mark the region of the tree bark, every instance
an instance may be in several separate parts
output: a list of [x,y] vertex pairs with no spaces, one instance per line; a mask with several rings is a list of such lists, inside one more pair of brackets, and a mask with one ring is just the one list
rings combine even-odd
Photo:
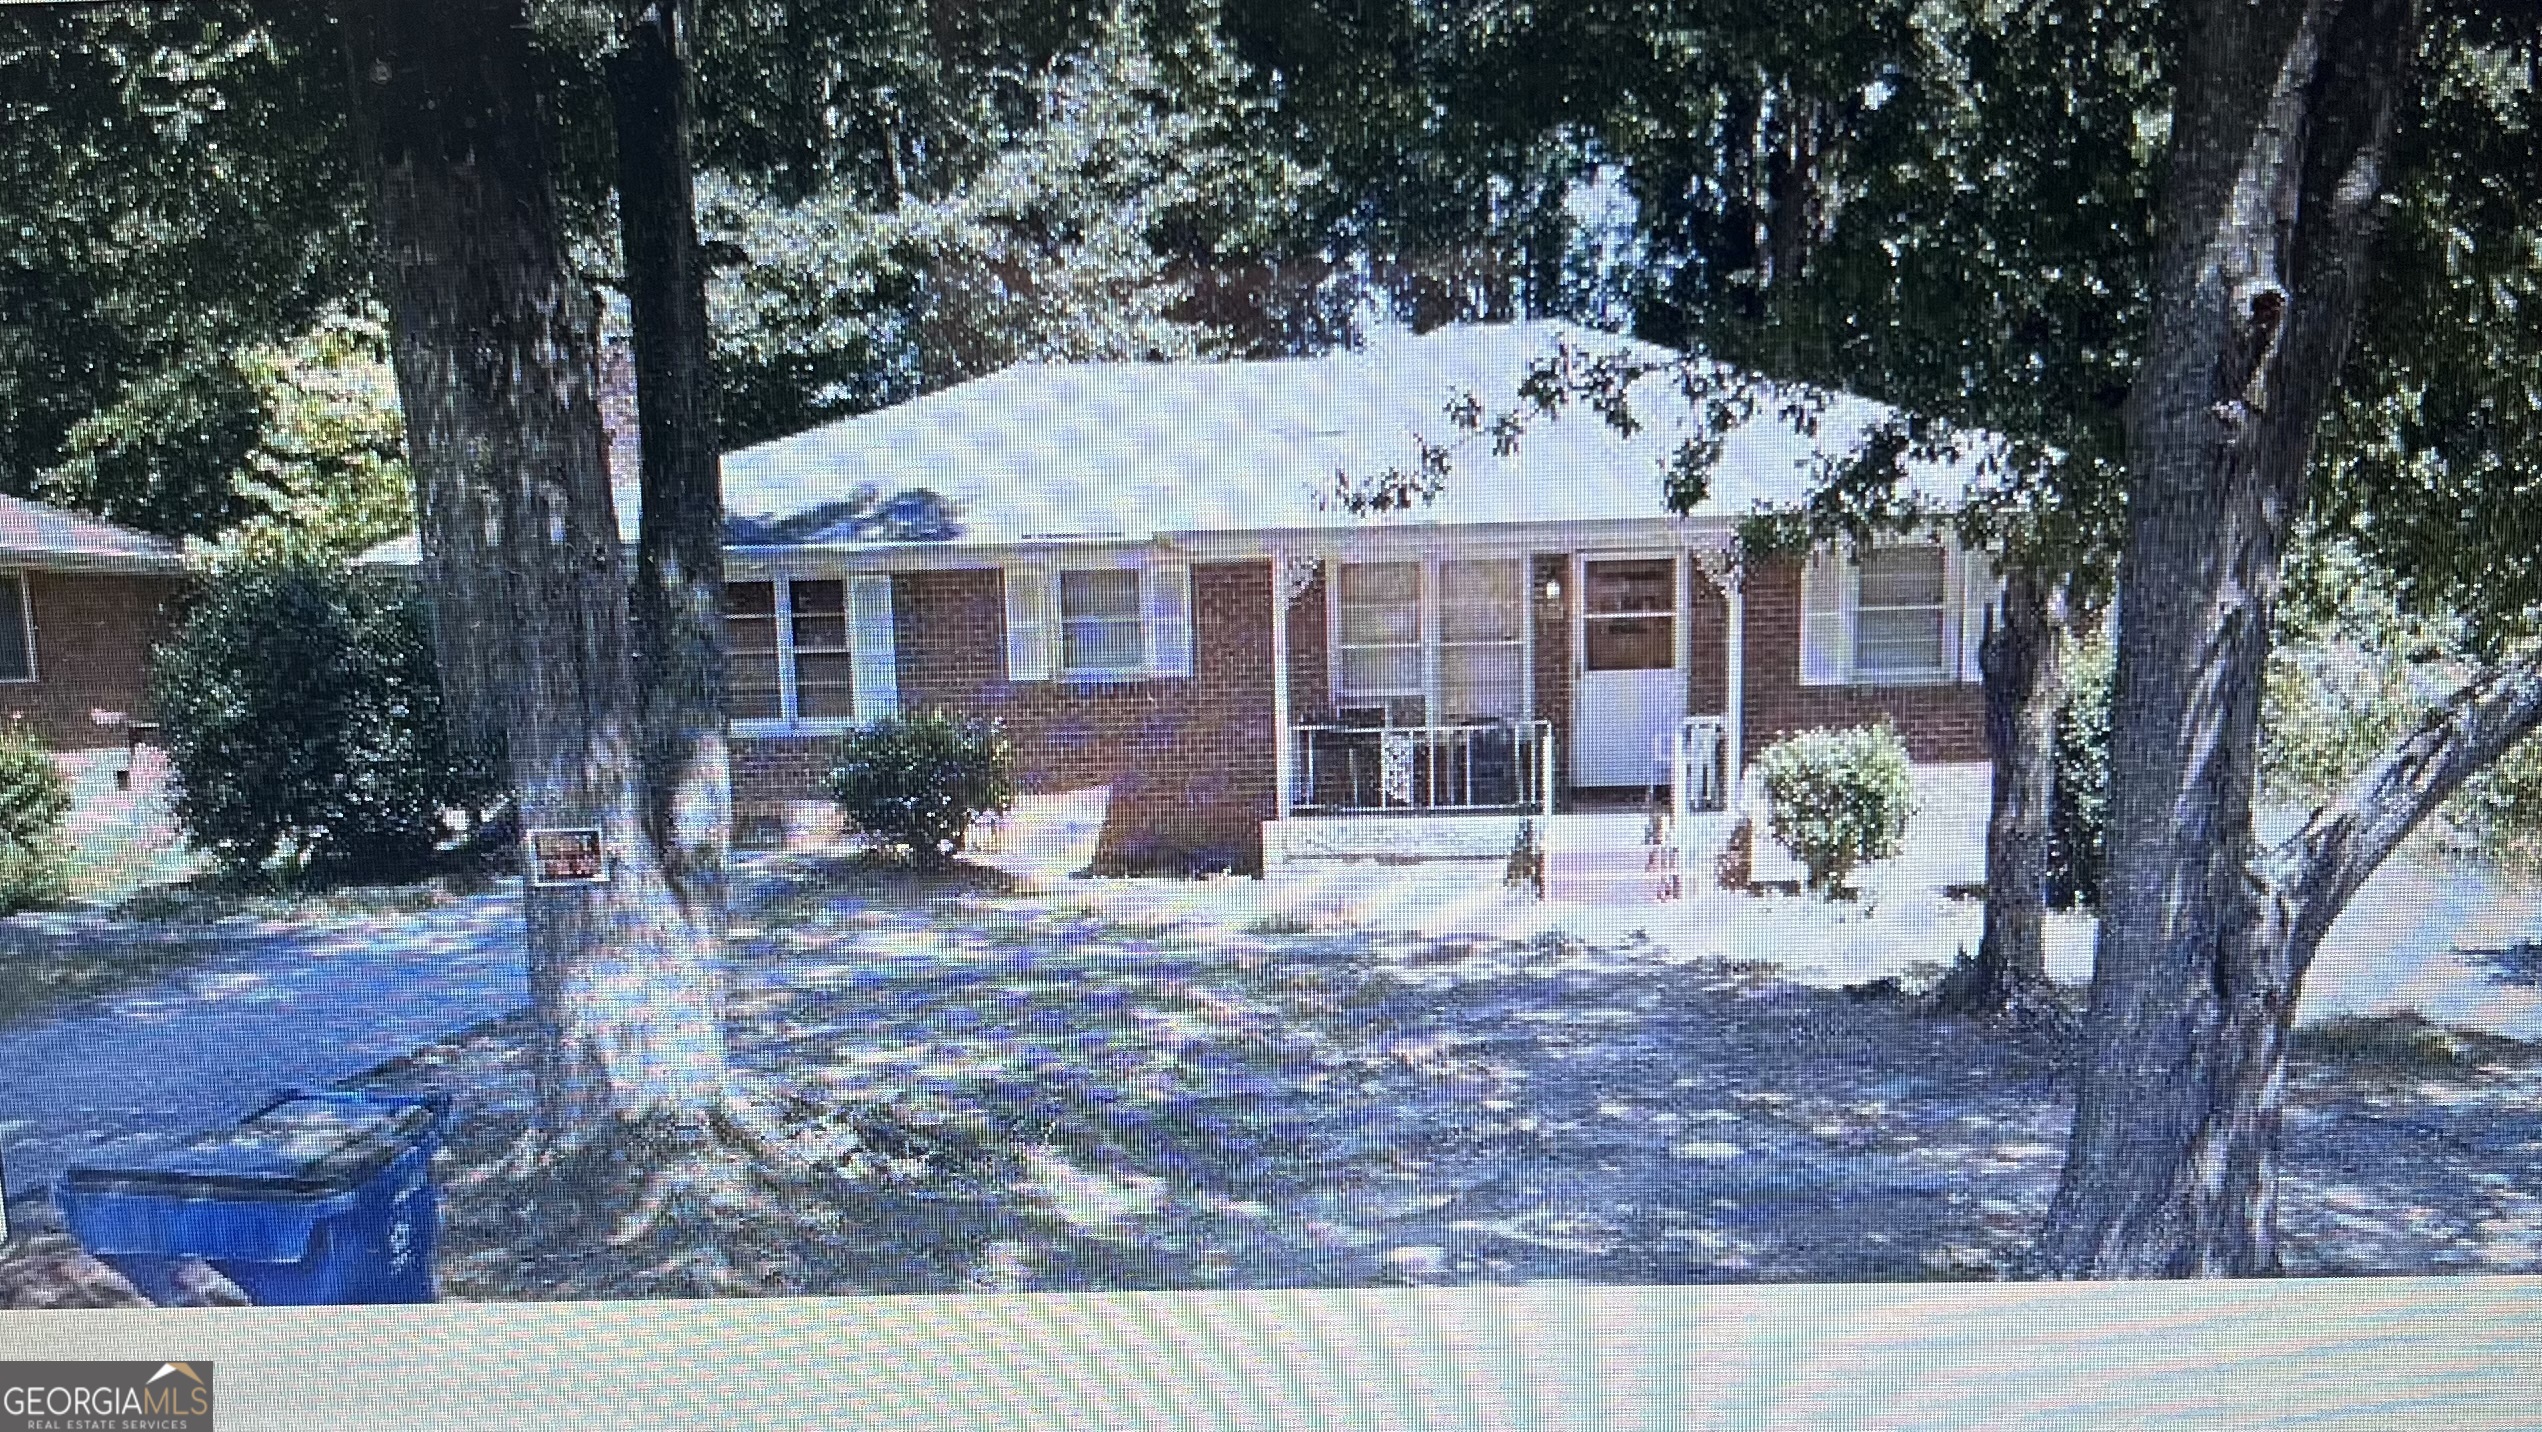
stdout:
[[641,508],[634,599],[651,836],[689,919],[703,930],[720,930],[732,813],[720,614],[724,576],[719,447],[713,408],[703,264],[696,232],[686,129],[689,5],[662,0],[638,12],[610,69],[618,148],[619,210],[632,323],[641,455]]
[[2417,34],[2416,0],[2206,0],[2191,23],[2178,99],[2151,341],[2127,412],[2130,486],[2113,701],[2109,860],[2074,1132],[2039,1250],[2048,1270],[2070,1276],[2242,1275],[2276,1271],[2275,1197],[2286,1044],[2305,957],[2288,933],[2326,928],[2336,908],[2282,908],[2330,893],[2330,887],[2268,887],[2252,833],[2260,699],[2287,525],[2300,504],[2315,428],[2336,381],[2362,285],[2397,93]]
[[1991,613],[1980,653],[1991,774],[1984,923],[1977,959],[1954,970],[1938,993],[1939,1007],[1954,1013],[1989,1015],[2013,1013],[2041,999],[2048,991],[2043,934],[2055,765],[2056,720],[2062,687],[2056,628],[2048,584],[2026,568],[2007,569],[1999,620]]
[[567,1150],[636,1122],[700,1123],[722,1100],[726,1075],[717,948],[677,900],[649,835],[621,540],[612,508],[596,396],[596,341],[592,304],[565,259],[521,0],[455,0],[429,7],[396,0],[339,0],[354,109],[372,185],[379,274],[392,313],[393,351],[422,511],[422,534],[443,640],[497,687],[523,826],[597,828],[606,854],[607,883],[525,887],[542,1133]]

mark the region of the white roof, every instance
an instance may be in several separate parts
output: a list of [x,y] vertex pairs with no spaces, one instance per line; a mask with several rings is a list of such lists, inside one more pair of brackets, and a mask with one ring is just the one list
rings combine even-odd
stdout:
[[[1024,364],[905,403],[727,454],[723,460],[728,539],[735,547],[1007,544],[1391,527],[1666,520],[1662,467],[1696,426],[1695,415],[1666,375],[1647,378],[1632,391],[1641,430],[1627,439],[1583,404],[1531,423],[1513,456],[1495,456],[1489,436],[1466,437],[1447,415],[1450,404],[1468,393],[1490,414],[1514,409],[1528,368],[1561,346],[1668,361],[1670,351],[1571,324],[1457,325],[1312,358],[1268,361]],[[1860,397],[1833,395],[1815,439],[1800,437],[1768,404],[1729,437],[1694,522],[1730,523],[1764,505],[1789,506],[1807,494],[1815,456],[1841,453],[1888,409]],[[1339,471],[1364,480],[1393,467],[1416,469],[1419,440],[1456,445],[1442,494],[1407,511],[1361,518],[1330,499]],[[1912,473],[1913,487],[1938,506],[1954,504],[1967,484],[1966,465]],[[630,542],[637,522],[632,490],[620,489],[619,516]]]

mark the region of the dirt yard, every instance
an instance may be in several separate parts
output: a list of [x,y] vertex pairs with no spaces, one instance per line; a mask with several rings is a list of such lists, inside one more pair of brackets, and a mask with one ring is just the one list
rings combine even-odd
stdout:
[[[732,1031],[754,1105],[812,1173],[777,1184],[744,1178],[713,1193],[721,1273],[710,1282],[606,1243],[559,1249],[497,1164],[524,1126],[531,1096],[522,1024],[503,1020],[382,1070],[381,1084],[452,1090],[464,1111],[446,1159],[445,1297],[546,1299],[707,1291],[781,1293],[1350,1286],[1438,1283],[1886,1280],[2013,1277],[2058,1173],[2073,1075],[2065,1036],[1931,1018],[1906,997],[1819,988],[1645,939],[1443,937],[1355,928],[1346,917],[1209,915],[1186,882],[1084,882],[1024,894],[996,873],[928,888],[838,862],[798,860],[770,868],[736,937]],[[2312,1030],[2294,1082],[2282,1216],[2291,1272],[2324,1274],[2534,1270],[2542,1260],[2542,1204],[2532,1168],[2542,1144],[2542,1065],[2531,1046],[2387,1019]]]

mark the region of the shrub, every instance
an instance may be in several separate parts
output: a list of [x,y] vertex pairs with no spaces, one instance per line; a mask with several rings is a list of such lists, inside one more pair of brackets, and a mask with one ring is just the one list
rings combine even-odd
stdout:
[[153,691],[175,775],[174,806],[190,840],[234,874],[259,873],[280,857],[285,875],[379,878],[412,873],[429,859],[446,832],[447,810],[481,811],[500,791],[488,764],[455,760],[449,750],[434,656],[421,596],[408,581],[389,575],[349,573],[315,558],[294,557],[237,566],[217,574],[180,631],[154,658]]
[[67,890],[67,872],[57,830],[72,804],[67,782],[53,759],[28,732],[14,727],[0,731],[0,913],[9,913],[58,900]]
[[2049,834],[2047,899],[2052,909],[2098,908],[2101,895],[2108,796],[2109,701],[2114,654],[2106,635],[2070,643],[2063,663],[2064,685],[2057,715]]
[[1898,852],[1912,807],[1909,755],[1894,728],[1883,724],[1847,730],[1802,732],[1760,752],[1756,765],[1767,797],[1770,832],[1805,865],[1810,889],[1835,894],[1858,864],[1890,857]]
[[1016,792],[1012,748],[993,727],[936,713],[879,721],[842,739],[838,764],[829,777],[829,789],[848,821],[861,831],[904,848],[913,862],[926,867],[948,864],[962,852],[971,826],[983,816],[1010,810]]

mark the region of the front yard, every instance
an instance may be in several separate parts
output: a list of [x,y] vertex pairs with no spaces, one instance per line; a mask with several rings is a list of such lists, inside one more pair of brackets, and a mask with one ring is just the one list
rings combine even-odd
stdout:
[[[1894,995],[1819,988],[1648,940],[1429,936],[1246,913],[1259,887],[1230,885],[1226,919],[1170,881],[1008,894],[986,877],[973,889],[917,889],[837,863],[795,861],[774,870],[736,944],[733,1034],[757,1105],[811,1172],[721,1188],[715,1278],[608,1245],[555,1248],[495,1165],[523,1126],[531,1094],[521,1025],[498,1022],[382,1072],[383,1084],[453,1089],[465,1112],[448,1157],[443,1289],[454,1299],[561,1298],[714,1291],[796,1293],[1337,1286],[1578,1280],[1615,1283],[1972,1278],[2012,1275],[2054,1183],[2072,1104],[2066,1038],[1934,1018]],[[2529,1170],[2542,1143],[2542,1066],[2526,1044],[2441,1035],[2404,1020],[2333,1025],[2311,1040],[2296,1079],[2284,1221],[2292,1270],[2317,1274],[2531,1269],[2542,1256],[2542,1212]]]

